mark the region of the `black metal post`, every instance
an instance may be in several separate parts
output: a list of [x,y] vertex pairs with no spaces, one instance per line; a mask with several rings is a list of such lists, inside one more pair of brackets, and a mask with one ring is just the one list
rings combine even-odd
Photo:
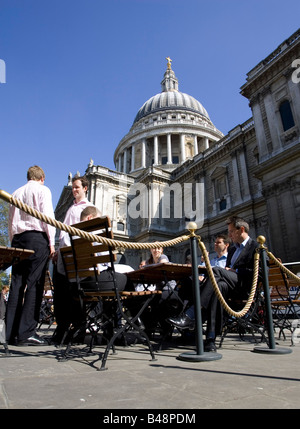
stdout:
[[202,355],[204,351],[203,342],[203,331],[202,320],[201,307],[200,294],[199,277],[197,255],[197,248],[196,237],[191,237],[190,241],[191,247],[192,267],[193,290],[195,313],[195,320],[196,342],[196,351],[198,355]]
[[264,296],[266,316],[269,342],[269,348],[271,349],[275,349],[274,329],[273,324],[272,312],[271,307],[270,296],[268,276],[268,272],[266,258],[266,252],[265,248],[262,247],[260,250],[261,261],[263,281],[264,291]]
[[[218,353],[212,352],[204,352],[203,339],[203,330],[202,323],[201,304],[200,293],[199,276],[197,256],[197,240],[196,236],[192,233],[190,240],[192,263],[192,270],[193,292],[194,299],[195,317],[195,330],[196,348],[196,352],[189,352],[180,354],[178,357],[179,360],[192,361],[202,361],[222,359],[220,358],[223,356]],[[190,231],[194,232],[196,228],[192,227]]]
[[268,275],[268,269],[267,264],[266,249],[263,245],[266,239],[262,236],[259,236],[257,240],[261,243],[260,249],[260,256],[262,272],[262,278],[264,290],[264,297],[267,327],[269,343],[269,347],[255,347],[253,351],[260,353],[266,353],[285,354],[293,352],[291,349],[283,348],[276,348],[276,345],[274,335],[274,329],[273,324],[272,311],[270,297],[270,293]]

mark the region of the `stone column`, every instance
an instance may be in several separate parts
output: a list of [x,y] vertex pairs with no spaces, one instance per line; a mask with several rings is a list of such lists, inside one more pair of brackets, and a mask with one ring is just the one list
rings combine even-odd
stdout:
[[172,151],[171,138],[171,134],[167,134],[167,164],[172,164]]
[[154,165],[158,165],[158,136],[156,136],[158,135],[154,136],[154,149],[153,147],[154,155]]
[[293,107],[292,110],[293,115],[295,124],[299,127],[300,125],[300,89],[299,85],[292,81],[291,77],[288,81],[288,87],[291,95]]
[[198,146],[197,135],[194,135],[194,156],[198,154]]
[[124,152],[123,167],[123,172],[126,173],[127,173],[127,149],[125,149]]
[[278,123],[275,112],[274,105],[271,93],[269,88],[268,88],[265,93],[264,100],[265,108],[270,131],[273,149],[273,153],[274,153],[278,152],[281,148],[280,133],[278,129]]
[[249,197],[250,193],[249,184],[248,174],[246,162],[245,157],[245,153],[244,151],[240,153],[240,163],[241,169],[240,167],[242,177],[243,185],[243,193],[244,199]]
[[131,171],[134,171],[135,167],[135,144],[132,144],[132,146],[131,151],[132,149],[131,156]]
[[209,141],[208,137],[204,137],[204,150],[208,149],[209,147]]
[[180,138],[181,154],[181,163],[185,162],[186,158],[185,145],[185,136],[184,134],[180,134]]
[[257,138],[259,152],[259,156],[260,160],[261,161],[265,160],[268,156],[268,150],[266,141],[266,137],[264,129],[263,120],[261,111],[259,103],[259,96],[253,100],[252,99],[250,103],[254,121]]
[[146,167],[146,140],[147,139],[143,138],[142,143],[142,157],[141,161],[142,163],[141,167],[144,168]]
[[236,153],[235,153],[233,154],[232,155],[232,164],[233,172],[235,187],[236,193],[235,191],[236,197],[236,201],[234,202],[235,204],[236,205],[240,203],[241,203],[241,197],[240,182],[239,177],[237,160]]

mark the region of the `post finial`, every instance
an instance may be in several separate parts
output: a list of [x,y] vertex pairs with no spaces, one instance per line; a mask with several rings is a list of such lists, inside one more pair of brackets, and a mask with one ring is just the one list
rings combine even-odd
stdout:
[[265,237],[261,235],[257,237],[257,241],[261,246],[262,248],[263,246],[266,241]]
[[195,232],[197,229],[197,223],[193,222],[189,222],[187,226],[187,228],[193,236],[194,234],[195,236]]

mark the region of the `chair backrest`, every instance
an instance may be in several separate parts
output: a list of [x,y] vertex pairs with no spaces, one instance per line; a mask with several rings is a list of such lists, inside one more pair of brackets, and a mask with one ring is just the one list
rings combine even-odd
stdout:
[[[269,262],[269,273],[268,278],[270,290],[270,296],[271,300],[285,299],[289,299],[289,284],[287,276],[284,271],[282,271],[280,267],[271,259]],[[279,258],[277,259],[281,262]]]
[[53,288],[53,283],[50,272],[51,271],[47,270],[45,275],[44,290],[52,290]]
[[[71,246],[61,248],[60,250],[64,265],[66,274],[69,281],[79,281],[79,279],[94,276],[97,278],[97,264],[109,264],[112,270],[114,270],[114,263],[116,260],[116,256],[113,247],[103,243],[93,242],[83,238],[71,236]],[[113,239],[113,234],[109,217],[103,216],[72,225],[72,227],[91,233],[95,235]]]

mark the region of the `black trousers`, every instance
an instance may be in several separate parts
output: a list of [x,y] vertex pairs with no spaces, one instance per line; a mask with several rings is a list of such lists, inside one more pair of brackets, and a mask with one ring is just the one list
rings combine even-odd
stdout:
[[[77,291],[77,284],[74,282],[69,282],[66,276],[58,273],[55,266],[53,279],[54,287],[54,313],[57,325],[57,328],[55,334],[58,338],[61,338],[72,322],[76,321],[78,316],[80,317],[82,313],[79,302],[73,299]],[[88,278],[81,282],[81,288],[88,290],[93,290],[97,288],[99,290],[113,290],[114,286],[113,275],[110,269],[101,272],[99,276],[99,282],[96,286],[94,277]],[[124,274],[115,272],[115,277],[117,285],[119,291],[128,290],[134,290],[133,285],[128,280],[127,276]]]
[[43,293],[46,269],[50,252],[48,236],[45,233],[36,231],[27,231],[20,234],[16,234],[13,238],[11,245],[12,247],[29,249],[36,252],[28,258],[12,266],[12,273],[10,291],[6,311],[6,336],[7,342],[12,342],[16,336],[18,340],[24,340],[35,334],[36,327],[39,321],[39,316]]
[[[202,308],[203,322],[207,319],[207,329],[206,336],[214,338],[221,331],[223,315],[223,308],[218,299],[217,295],[215,294],[213,286],[209,278],[208,278],[201,284],[200,291],[200,299]],[[229,295],[238,285],[238,276],[235,272],[218,267],[213,267],[214,275],[219,288],[225,300]]]

